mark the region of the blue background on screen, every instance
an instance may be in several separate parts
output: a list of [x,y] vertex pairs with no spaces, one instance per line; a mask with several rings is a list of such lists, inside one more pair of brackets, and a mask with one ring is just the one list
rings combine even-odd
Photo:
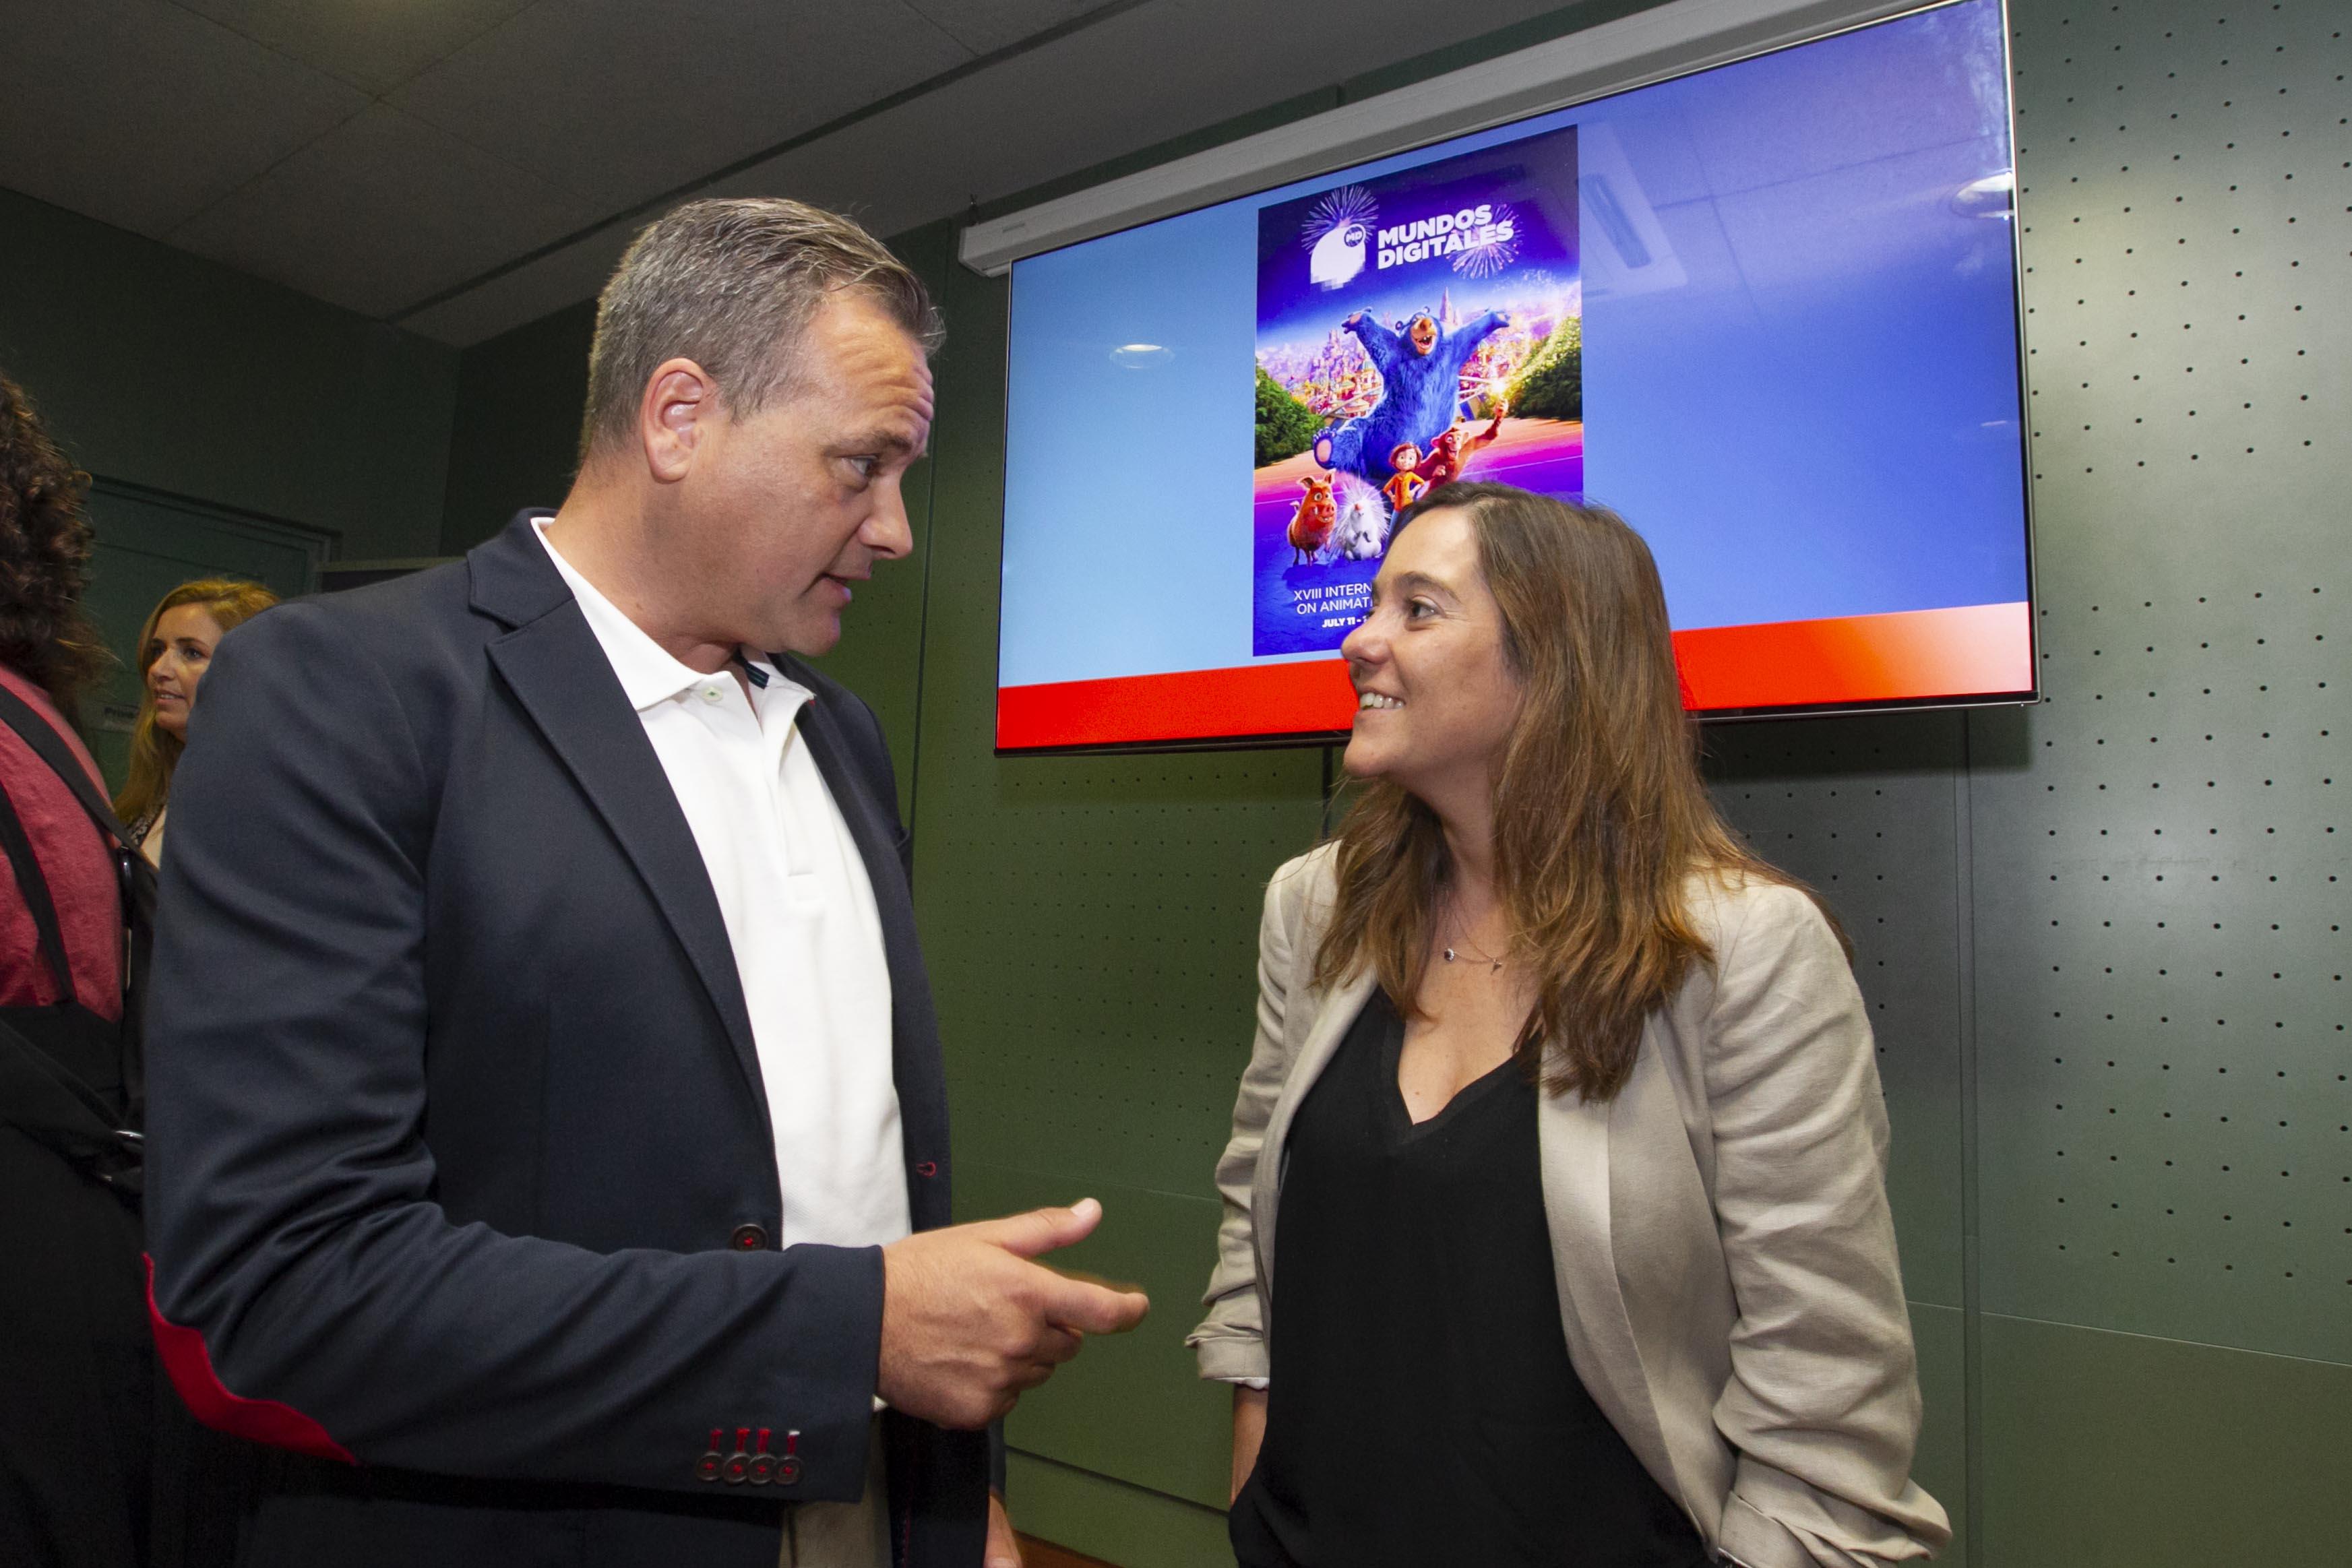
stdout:
[[1252,659],[1250,534],[1256,210],[1271,203],[1572,123],[1581,130],[1587,493],[1624,514],[1656,553],[1677,630],[2021,601],[2028,594],[2011,232],[2004,200],[1967,190],[2011,168],[2000,13],[1994,0],[1966,2],[1302,182],[1016,263],[1013,278],[1000,683],[1009,685],[1276,663],[1328,653]]

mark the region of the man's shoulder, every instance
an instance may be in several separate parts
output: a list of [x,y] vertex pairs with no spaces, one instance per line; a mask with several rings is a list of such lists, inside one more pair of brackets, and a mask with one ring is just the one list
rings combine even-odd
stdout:
[[236,627],[221,642],[214,677],[222,694],[236,692],[266,710],[291,702],[314,709],[331,728],[339,713],[362,724],[380,698],[396,705],[415,734],[437,732],[451,716],[478,704],[489,685],[486,645],[508,628],[472,605],[467,563],[458,560],[389,581],[288,601]]
[[299,601],[321,614],[373,634],[397,626],[428,633],[442,630],[469,630],[492,624],[472,606],[469,562],[462,558],[398,578],[346,590],[313,595]]
[[309,657],[362,656],[393,676],[421,666],[441,664],[459,647],[477,647],[504,629],[471,606],[467,562],[459,559],[392,580],[289,600],[236,629],[234,642],[255,651],[270,644],[299,648]]

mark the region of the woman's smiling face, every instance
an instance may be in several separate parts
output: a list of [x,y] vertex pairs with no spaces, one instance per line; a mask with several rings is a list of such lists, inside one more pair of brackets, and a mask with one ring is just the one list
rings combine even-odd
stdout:
[[199,684],[224,632],[209,610],[202,604],[182,604],[164,611],[157,621],[154,636],[149,645],[145,682],[154,703],[156,726],[184,740],[188,719]]
[[1344,765],[1356,779],[1387,778],[1426,801],[1465,786],[1490,787],[1517,714],[1521,683],[1510,664],[1500,611],[1484,579],[1471,517],[1460,509],[1440,507],[1416,516],[1394,538],[1374,583],[1372,611],[1341,644],[1360,701]]

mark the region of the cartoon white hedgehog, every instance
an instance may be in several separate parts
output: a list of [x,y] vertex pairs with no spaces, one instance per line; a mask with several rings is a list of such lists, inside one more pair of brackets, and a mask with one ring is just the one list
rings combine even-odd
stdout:
[[1370,559],[1383,554],[1390,528],[1390,515],[1379,489],[1353,473],[1341,472],[1335,475],[1334,494],[1339,514],[1325,550],[1328,559]]

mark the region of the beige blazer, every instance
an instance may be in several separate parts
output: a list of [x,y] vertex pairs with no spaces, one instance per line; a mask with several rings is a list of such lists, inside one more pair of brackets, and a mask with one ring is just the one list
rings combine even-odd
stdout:
[[[1715,953],[1647,1022],[1630,1082],[1606,1104],[1548,1094],[1538,1115],[1540,1163],[1567,1345],[1578,1375],[1646,1468],[1718,1552],[1752,1568],[1857,1568],[1931,1555],[1950,1539],[1945,1511],[1908,1477],[1922,1406],[1883,1174],[1888,1134],[1865,1009],[1838,940],[1807,894],[1780,885],[1693,878],[1690,912]],[[1311,984],[1312,959],[1334,892],[1331,845],[1285,864],[1268,886],[1261,931],[1257,1034],[1217,1176],[1225,1205],[1207,1319],[1190,1335],[1204,1378],[1265,1377],[1284,1143],[1293,1116],[1374,986],[1368,973],[1326,994]]]

